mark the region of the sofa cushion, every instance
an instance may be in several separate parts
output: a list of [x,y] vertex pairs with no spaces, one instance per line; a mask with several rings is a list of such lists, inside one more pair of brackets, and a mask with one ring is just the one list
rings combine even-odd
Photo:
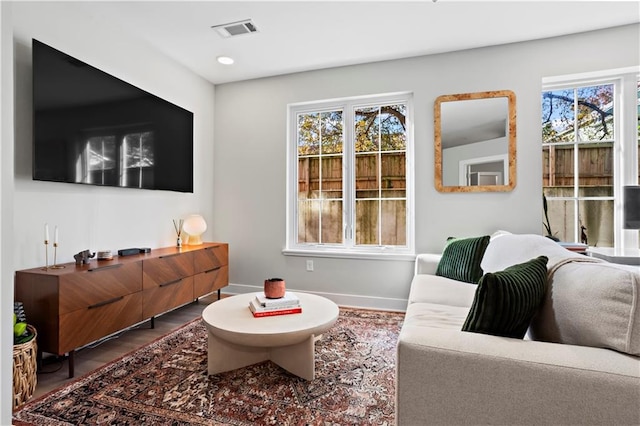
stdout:
[[511,266],[502,271],[485,274],[479,281],[474,300],[462,329],[466,331],[523,339],[531,321],[538,309],[543,299],[546,287],[547,277],[547,256],[540,256],[527,262]]
[[436,275],[470,283],[477,283],[482,276],[483,272],[480,264],[490,239],[488,235],[479,237],[459,239],[452,239],[447,245],[444,250],[436,271]]
[[463,282],[440,276],[424,274],[418,274],[413,277],[408,300],[408,304],[417,303],[428,303],[441,304],[459,307],[464,307],[468,310],[472,303],[475,293],[476,287]]
[[446,329],[453,331],[458,330],[459,333],[460,328],[464,322],[468,312],[469,307],[464,307],[450,306],[445,304],[429,303],[415,303],[408,306],[404,317],[403,326],[412,327]]
[[539,312],[531,322],[530,333],[532,339],[552,342],[613,349],[631,355],[640,355],[640,269],[636,267],[612,264],[607,262],[596,262],[586,257],[582,259],[567,259],[550,270],[548,288]]
[[530,234],[503,234],[493,237],[486,249],[484,256],[481,262],[481,266],[484,272],[494,272],[503,270],[509,266],[525,262],[536,257],[543,255],[548,257],[548,268],[567,258],[584,258],[585,256],[577,253],[571,252],[549,238],[540,235]]

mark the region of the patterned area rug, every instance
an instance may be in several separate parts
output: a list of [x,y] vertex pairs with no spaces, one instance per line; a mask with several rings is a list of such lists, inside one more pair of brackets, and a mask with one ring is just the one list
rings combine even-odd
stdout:
[[394,423],[395,399],[395,366],[397,337],[404,317],[403,313],[341,308],[338,321],[316,344],[316,379],[309,381],[296,377],[269,361],[214,376],[207,376],[207,333],[202,321],[198,319],[144,347],[26,405],[13,414],[15,425],[233,425],[390,425]]

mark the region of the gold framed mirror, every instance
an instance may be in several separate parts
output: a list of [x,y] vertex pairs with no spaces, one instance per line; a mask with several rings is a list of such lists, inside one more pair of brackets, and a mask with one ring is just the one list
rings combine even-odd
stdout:
[[438,96],[434,106],[435,187],[439,192],[504,192],[513,190],[516,185],[516,107],[515,92],[508,90],[503,90]]

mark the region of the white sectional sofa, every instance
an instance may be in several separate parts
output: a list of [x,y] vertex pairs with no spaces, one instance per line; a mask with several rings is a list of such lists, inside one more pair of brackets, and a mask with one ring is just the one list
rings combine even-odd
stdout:
[[461,331],[474,300],[477,285],[435,275],[441,254],[422,254],[417,257],[405,320],[398,340],[397,377],[397,425],[462,425],[466,424],[537,425],[640,425],[640,268],[617,265],[573,253],[542,236],[496,233],[491,239],[482,258],[483,273],[498,271],[541,255],[548,256],[548,274],[544,299],[524,339]]

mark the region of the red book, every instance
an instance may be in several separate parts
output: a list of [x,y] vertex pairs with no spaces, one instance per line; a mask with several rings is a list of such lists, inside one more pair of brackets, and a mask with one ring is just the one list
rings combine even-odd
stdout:
[[254,312],[252,311],[253,316],[256,317],[274,316],[281,315],[295,314],[303,312],[301,307],[296,307],[294,308],[285,309],[277,310],[270,310],[266,311]]

